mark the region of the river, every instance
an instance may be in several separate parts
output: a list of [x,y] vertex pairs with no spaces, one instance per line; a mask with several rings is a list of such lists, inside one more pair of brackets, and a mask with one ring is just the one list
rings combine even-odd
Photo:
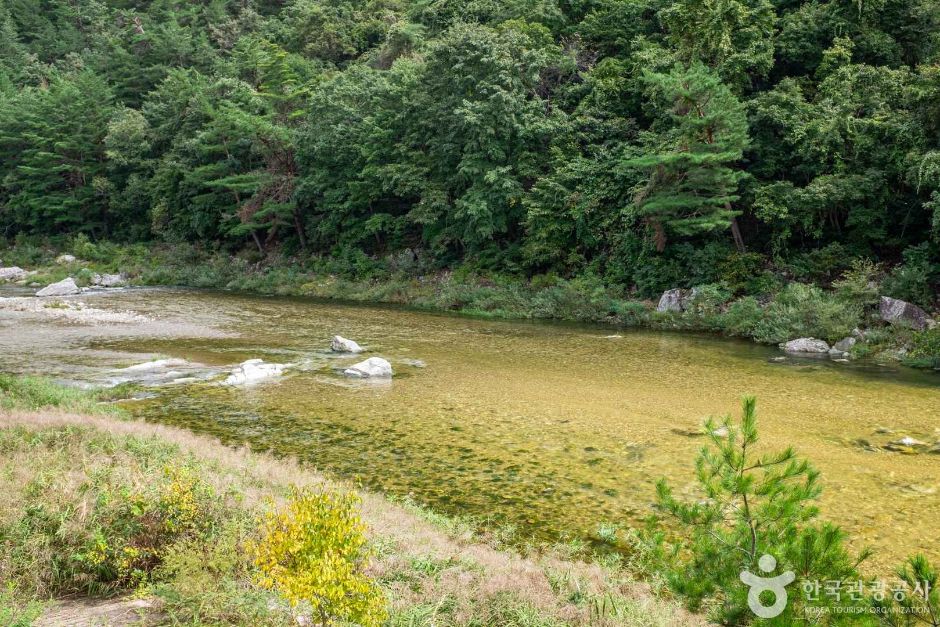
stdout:
[[[792,445],[822,471],[822,515],[846,528],[854,547],[872,546],[877,552],[865,570],[885,571],[915,551],[939,559],[940,455],[891,452],[880,447],[904,435],[931,442],[940,439],[940,375],[875,365],[785,358],[775,348],[705,335],[626,330],[599,326],[499,321],[300,299],[179,290],[119,290],[80,298],[91,307],[144,315],[148,323],[83,324],[57,317],[0,314],[0,370],[41,374],[84,385],[112,384],[127,377],[121,368],[160,356],[197,363],[152,384],[186,376],[183,383],[153,386],[145,398],[123,404],[135,415],[216,435],[224,441],[295,455],[321,469],[396,495],[407,495],[440,511],[513,526],[526,538],[590,537],[601,523],[634,524],[650,514],[656,480],[666,475],[680,495],[695,496],[693,461],[705,438],[690,435],[708,415],[738,414],[742,395],[758,396],[760,446],[769,451]],[[351,338],[392,362],[397,375],[387,384],[347,380],[339,371],[358,358],[329,353],[329,338],[336,333]],[[222,387],[210,380],[250,357],[292,365],[280,380],[248,387]]]

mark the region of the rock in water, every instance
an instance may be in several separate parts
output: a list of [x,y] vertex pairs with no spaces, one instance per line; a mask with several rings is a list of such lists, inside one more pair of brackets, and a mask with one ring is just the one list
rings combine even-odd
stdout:
[[56,258],[55,261],[58,264],[67,264],[72,263],[76,261],[76,257],[72,255],[68,254],[63,254]]
[[819,354],[829,353],[830,347],[825,341],[813,338],[798,338],[780,345],[783,350],[788,353]]
[[856,338],[852,337],[847,337],[835,343],[829,351],[829,355],[834,358],[844,358],[849,356],[849,352],[857,342]]
[[685,297],[684,290],[677,288],[665,291],[662,295],[656,309],[659,312],[679,312],[683,311],[683,302]]
[[932,328],[936,323],[927,313],[917,306],[902,300],[882,296],[880,302],[880,315],[883,320],[891,324],[905,324],[917,330],[923,330],[927,328]]
[[15,266],[0,268],[0,280],[9,281],[18,281],[26,278],[27,272],[21,268]]
[[380,378],[384,379],[391,378],[393,374],[391,364],[385,359],[378,357],[371,357],[344,370],[343,374],[347,376],[359,378]]
[[108,288],[122,286],[126,284],[126,276],[123,274],[95,274],[92,278],[91,283],[96,286]]
[[170,358],[168,359],[160,359],[146,362],[130,366],[123,369],[124,371],[133,372],[157,370],[172,367],[177,367],[187,365],[186,360],[175,358]]
[[40,297],[59,296],[68,296],[78,294],[82,292],[73,279],[70,277],[61,281],[49,285],[38,292],[37,292],[36,296]]
[[281,364],[264,363],[263,359],[252,359],[244,362],[234,369],[227,379],[222,383],[227,386],[249,384],[254,383],[279,376],[283,373],[285,366]]
[[854,347],[858,340],[854,337],[846,337],[839,341],[834,344],[833,348],[842,352],[848,352]]
[[362,352],[363,350],[360,345],[354,341],[338,335],[336,335],[332,338],[331,345],[331,350],[335,352],[358,353]]

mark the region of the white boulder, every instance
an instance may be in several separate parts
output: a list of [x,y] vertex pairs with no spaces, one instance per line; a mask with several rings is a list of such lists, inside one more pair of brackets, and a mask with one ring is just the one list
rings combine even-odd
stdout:
[[829,345],[825,341],[809,337],[810,338],[800,338],[792,340],[780,345],[783,350],[788,353],[817,354],[821,354],[828,353],[830,349]]
[[285,365],[281,364],[266,363],[261,359],[252,359],[244,362],[232,370],[231,374],[221,384],[229,386],[256,383],[268,379],[280,376],[285,369]]
[[36,296],[40,297],[59,296],[68,296],[78,294],[82,292],[73,279],[70,277],[56,283],[51,284],[37,292]]
[[372,357],[364,361],[357,363],[343,371],[344,375],[357,378],[370,378],[387,379],[392,377],[393,373],[391,364],[385,359],[378,357]]
[[354,341],[343,337],[339,335],[335,335],[331,341],[331,350],[335,352],[355,353],[359,353],[363,351],[362,347]]
[[94,274],[91,281],[94,286],[109,288],[122,286],[126,284],[126,277],[122,274]]
[[21,268],[15,266],[0,268],[0,280],[5,281],[18,281],[26,278],[27,272]]
[[141,372],[164,369],[167,368],[184,366],[188,363],[185,360],[176,358],[170,358],[168,359],[160,359],[146,362],[130,366],[122,369],[127,372]]
[[659,312],[681,312],[684,308],[685,292],[681,289],[676,288],[665,291],[662,295],[656,309]]
[[72,263],[76,261],[76,257],[72,255],[68,254],[62,254],[55,259],[56,264],[67,264]]

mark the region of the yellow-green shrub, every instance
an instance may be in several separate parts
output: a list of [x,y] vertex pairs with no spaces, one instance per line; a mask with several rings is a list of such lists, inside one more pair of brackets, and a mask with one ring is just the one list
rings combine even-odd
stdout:
[[387,616],[386,601],[381,591],[364,571],[370,554],[364,532],[365,528],[356,510],[359,501],[355,495],[330,492],[298,491],[284,509],[268,511],[261,523],[260,539],[250,547],[260,573],[259,582],[262,587],[276,590],[294,606],[309,603],[315,618],[324,626],[339,620],[351,621],[366,627],[381,625]]

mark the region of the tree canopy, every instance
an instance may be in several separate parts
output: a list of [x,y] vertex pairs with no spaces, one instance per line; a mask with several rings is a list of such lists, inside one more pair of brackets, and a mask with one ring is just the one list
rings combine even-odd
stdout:
[[418,250],[441,269],[461,264],[531,275],[593,273],[642,293],[714,278],[727,264],[776,265],[796,273],[823,260],[845,267],[855,258],[936,265],[940,257],[940,5],[934,0],[509,0],[116,0],[74,3],[61,0],[4,0],[0,5],[0,226],[4,237],[83,234],[96,239],[190,241],[221,249],[298,254],[363,254],[377,257]]

